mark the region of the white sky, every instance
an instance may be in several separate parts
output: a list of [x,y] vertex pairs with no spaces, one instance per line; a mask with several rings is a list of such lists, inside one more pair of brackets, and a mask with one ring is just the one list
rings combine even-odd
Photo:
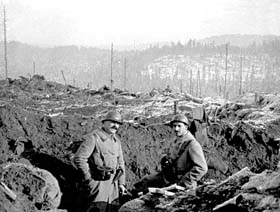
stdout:
[[3,31],[3,5],[6,5],[7,22],[8,32],[8,40],[15,40],[31,44],[48,45],[84,45],[88,46],[101,45],[109,45],[112,43],[119,45],[138,43],[145,43],[167,41],[180,41],[184,44],[188,38],[192,38],[199,39],[215,35],[228,34],[243,34],[280,35],[280,0],[0,0],[1,4],[1,28]]

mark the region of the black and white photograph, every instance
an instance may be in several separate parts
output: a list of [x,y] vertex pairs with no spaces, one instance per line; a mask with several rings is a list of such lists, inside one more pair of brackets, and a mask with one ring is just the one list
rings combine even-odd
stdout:
[[280,212],[280,65],[280,0],[96,0],[0,0],[0,212],[213,212]]

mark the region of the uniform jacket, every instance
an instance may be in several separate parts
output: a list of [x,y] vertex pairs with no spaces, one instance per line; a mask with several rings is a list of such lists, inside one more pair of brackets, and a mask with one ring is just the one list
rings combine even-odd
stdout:
[[[118,138],[114,135],[108,134],[102,129],[96,130],[84,136],[84,140],[81,144],[74,157],[74,162],[76,166],[82,173],[85,181],[93,181],[92,176],[92,170],[89,169],[95,164],[101,166],[106,166],[114,169],[114,172],[111,176],[109,180],[103,181],[94,181],[95,187],[92,191],[90,195],[93,196],[93,201],[98,202],[105,202],[110,203],[118,197],[119,185],[125,185],[125,168],[122,149],[121,144]],[[119,180],[113,183],[113,179],[117,168],[120,168],[124,171]]]
[[[199,180],[207,173],[208,169],[205,157],[204,156],[203,151],[201,146],[191,133],[189,131],[181,137],[177,137],[175,141],[171,143],[168,154],[169,158],[170,157],[174,160],[176,160],[175,164],[174,164],[177,175],[176,177],[181,184],[186,185],[194,185]],[[182,143],[189,142],[184,151],[181,151]],[[177,155],[180,154],[182,155]]]

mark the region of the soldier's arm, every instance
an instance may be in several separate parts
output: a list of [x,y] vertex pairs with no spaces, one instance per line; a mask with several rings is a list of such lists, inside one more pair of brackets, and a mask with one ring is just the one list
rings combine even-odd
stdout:
[[95,142],[95,138],[91,133],[90,135],[86,135],[84,138],[84,140],[81,144],[76,153],[74,157],[74,163],[78,169],[79,170],[81,171],[84,178],[84,180],[86,180],[88,181],[92,179],[88,162],[88,158],[90,157],[94,150],[96,141]]
[[196,182],[199,180],[207,173],[208,169],[208,168],[201,145],[197,142],[191,142],[190,146],[187,150],[190,157],[192,161],[193,165],[190,171],[186,173],[182,180],[181,184],[188,184],[192,185],[195,184],[196,186]]
[[120,167],[123,171],[123,174],[120,176],[119,181],[119,185],[125,185],[125,165],[124,161],[122,148],[120,143],[118,144],[120,145],[119,152],[119,158],[118,163],[119,169]]

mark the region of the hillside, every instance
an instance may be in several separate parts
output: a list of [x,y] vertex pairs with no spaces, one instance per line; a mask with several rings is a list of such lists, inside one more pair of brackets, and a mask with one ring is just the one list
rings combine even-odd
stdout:
[[224,44],[229,43],[234,46],[243,47],[247,47],[252,44],[254,43],[257,45],[262,45],[263,42],[269,42],[275,40],[279,40],[280,38],[280,36],[272,35],[247,35],[238,34],[234,35],[227,35],[217,36],[213,36],[203,39],[202,39],[198,41],[204,44],[215,43],[215,45],[220,45]]
[[[152,88],[163,89],[168,85],[176,92],[182,91],[190,93],[196,96],[223,96],[234,97],[244,92],[273,92],[278,91],[277,85],[279,81],[279,66],[280,62],[279,58],[280,42],[276,36],[269,36],[229,35],[209,38],[203,41],[199,41],[190,39],[186,44],[176,43],[170,43],[169,45],[151,44],[148,48],[140,50],[119,51],[114,48],[112,70],[113,82],[113,87],[123,89],[127,89],[134,92],[151,90]],[[110,86],[111,81],[111,54],[110,49],[102,49],[89,47],[66,46],[47,48],[42,48],[16,42],[10,42],[8,45],[8,77],[15,78],[21,76],[30,77],[35,74],[45,75],[46,79],[74,86],[92,88],[96,89],[104,85]],[[226,72],[225,62],[226,51],[224,41],[231,41],[228,47],[227,68]],[[0,65],[2,70],[0,76],[3,80],[5,76],[3,60]],[[239,41],[244,44],[249,44],[241,48],[237,46]],[[3,50],[0,55],[3,59]],[[262,38],[267,41],[261,42]],[[2,42],[0,48],[3,49]],[[215,43],[206,43],[214,41]]]

